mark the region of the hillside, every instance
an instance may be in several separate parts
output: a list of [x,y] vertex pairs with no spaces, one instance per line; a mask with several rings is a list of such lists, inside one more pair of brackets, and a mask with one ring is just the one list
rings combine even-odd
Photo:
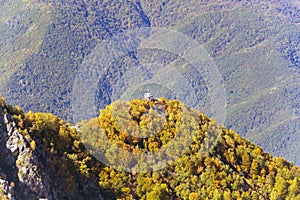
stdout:
[[[0,159],[6,161],[0,163],[1,173],[0,182],[6,184],[13,182],[10,186],[9,194],[18,199],[36,199],[40,198],[59,199],[194,199],[300,199],[300,169],[282,158],[274,157],[265,152],[259,147],[242,138],[236,133],[218,124],[201,113],[186,106],[177,100],[168,100],[161,98],[153,101],[141,100],[133,100],[129,102],[121,101],[114,102],[101,111],[99,116],[89,121],[83,121],[75,127],[50,114],[29,112],[25,114],[21,109],[10,106],[0,99],[0,118],[1,128]],[[0,196],[4,199],[8,191],[4,191]]]
[[0,82],[1,87],[0,92],[11,102],[18,105],[22,105],[26,110],[52,112],[67,120],[71,120],[72,116],[70,115],[71,103],[71,93],[76,72],[84,58],[100,41],[112,35],[127,29],[142,26],[148,26],[149,22],[143,17],[142,12],[136,4],[126,1],[106,1],[101,3],[97,0],[91,1],[58,1],[54,0],[38,1],[27,1],[17,0],[16,2],[2,1],[0,5],[1,13],[1,35],[6,36],[1,38],[1,55],[0,60],[1,72]]
[[179,31],[198,41],[210,54],[223,77],[227,100],[227,113],[225,125],[235,130],[245,137],[258,144],[274,155],[282,156],[299,165],[300,159],[296,152],[299,152],[299,123],[300,119],[299,112],[299,57],[300,53],[299,22],[299,5],[294,1],[193,1],[185,2],[172,0],[170,1],[142,1],[142,5],[151,22],[151,26],[158,27],[168,27]]
[[[26,0],[0,1],[0,94],[13,104],[21,106],[26,110],[49,112],[74,123],[72,109],[72,92],[74,87],[74,80],[84,61],[102,41],[129,29],[143,27],[153,27],[170,28],[188,36],[202,45],[221,73],[227,97],[227,114],[225,125],[237,131],[245,137],[262,146],[267,151],[278,156],[283,156],[300,166],[299,153],[299,79],[299,4],[294,0],[266,1],[198,1],[160,0],[152,2],[147,0],[133,1],[82,1],[46,0],[40,1]],[[127,89],[118,85],[125,77],[128,67],[140,65],[147,62],[154,63],[159,59],[166,65],[170,63],[181,63],[175,55],[156,56],[156,50],[140,49],[118,60],[108,67],[104,77],[99,78],[98,108],[103,108],[121,96],[121,92]],[[190,84],[203,105],[209,98],[209,91],[201,76],[196,78],[193,72],[187,70],[183,74],[194,80]],[[175,97],[176,93],[165,90],[162,96]],[[190,97],[185,103],[192,107]],[[210,117],[210,112],[202,111]],[[154,71],[156,75],[162,71]],[[152,78],[151,74],[145,78]],[[175,77],[172,81],[178,82]]]
[[[70,126],[62,120],[50,114],[38,113],[34,113],[30,112],[26,114],[19,108],[15,108],[7,104],[0,98],[0,157],[2,161],[0,163],[0,188],[4,190],[5,197],[13,196],[16,199],[33,199],[46,198],[50,200],[59,199],[103,199],[100,186],[99,188],[97,181],[93,176],[98,176],[100,163],[94,160],[83,146],[75,129],[70,128]],[[86,171],[87,165],[94,169]],[[13,183],[13,188],[10,183]],[[90,172],[89,176],[86,174]]]

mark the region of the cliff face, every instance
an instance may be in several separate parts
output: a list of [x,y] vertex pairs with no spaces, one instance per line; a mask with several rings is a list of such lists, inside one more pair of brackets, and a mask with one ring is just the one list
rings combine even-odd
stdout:
[[[14,120],[10,114],[4,112],[4,108],[0,106],[0,125],[1,129],[0,134],[1,142],[0,140],[1,160],[1,168],[3,169],[2,182],[2,187],[5,193],[9,197],[14,198],[22,198],[21,194],[25,195],[22,197],[31,198],[29,199],[42,198],[55,199],[55,196],[51,195],[50,192],[49,175],[41,171],[40,166],[41,166],[37,158],[30,146],[28,138],[19,133],[18,129]],[[14,187],[8,187],[8,181],[15,183],[15,190],[17,195],[14,194],[12,188]]]
[[[35,132],[32,126],[25,129],[16,124],[21,124],[13,117],[16,117],[15,108],[8,106],[0,99],[0,181],[0,197],[4,195],[8,199],[37,199],[44,198],[49,200],[64,199],[74,199],[74,197],[94,199],[102,199],[101,192],[96,182],[80,174],[79,170],[71,160],[68,160],[66,152],[58,152],[56,156],[48,151],[48,147],[49,143],[34,136]],[[81,181],[83,185],[77,184]],[[73,151],[69,153],[75,155]],[[89,195],[94,197],[90,198]]]

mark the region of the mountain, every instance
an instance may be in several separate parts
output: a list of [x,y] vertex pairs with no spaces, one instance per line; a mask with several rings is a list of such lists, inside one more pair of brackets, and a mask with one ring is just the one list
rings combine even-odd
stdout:
[[16,199],[37,199],[41,198],[54,199],[300,199],[300,168],[279,157],[273,157],[252,143],[197,111],[186,106],[178,100],[168,100],[163,97],[152,101],[145,100],[119,101],[114,102],[101,111],[99,116],[89,121],[83,121],[74,126],[50,114],[29,112],[25,114],[19,107],[14,107],[5,103],[3,99],[0,100],[0,148],[1,168],[0,187],[3,191],[0,195],[2,199],[14,197]]
[[[71,93],[74,79],[76,72],[84,58],[97,44],[101,40],[126,29],[142,26],[148,26],[148,20],[143,18],[138,5],[130,2],[113,2],[109,1],[100,3],[98,0],[92,1],[75,1],[71,2],[61,1],[25,1],[19,0],[15,2],[5,1],[1,2],[1,14],[1,29],[2,33],[5,37],[1,39],[1,93],[4,93],[6,98],[28,110],[52,112],[66,119],[72,120],[70,113],[71,107]],[[16,94],[23,96],[21,101]],[[126,15],[122,14],[126,11]]]
[[[171,29],[183,34],[196,41],[207,52],[206,56],[212,60],[220,73],[225,90],[226,102],[226,118],[224,124],[240,133],[241,135],[258,144],[273,155],[284,157],[300,166],[299,153],[299,97],[299,65],[299,4],[297,0],[261,1],[234,0],[222,1],[198,1],[159,0],[154,2],[146,0],[120,1],[82,1],[46,0],[42,1],[26,0],[0,1],[0,72],[0,92],[10,103],[21,106],[27,111],[50,112],[65,120],[77,123],[73,118],[72,101],[76,77],[85,62],[105,40],[109,40],[114,36],[132,29],[146,27]],[[130,80],[142,74],[129,75],[128,68],[140,66],[146,63],[166,65],[172,69],[182,63],[178,55],[146,49],[138,50],[116,60],[109,66],[99,66],[106,71],[97,79],[100,90],[96,92],[98,108],[102,108],[121,97],[123,92],[129,88],[121,83],[130,75]],[[209,102],[210,95],[209,83],[189,69],[183,72],[175,68],[190,81],[190,93],[195,93],[201,105]],[[152,90],[164,89],[162,96],[175,97],[179,91],[171,91],[156,80],[152,81],[157,84]],[[156,74],[162,73],[162,68],[150,72],[141,68],[144,79],[149,80]],[[193,96],[181,100],[193,108]],[[173,82],[180,86],[180,80],[172,74]],[[136,80],[136,86],[141,86],[145,80]],[[212,116],[210,112],[203,111],[206,115]],[[196,109],[203,109],[198,104]]]
[[95,169],[99,166],[84,148],[76,131],[60,119],[50,114],[36,113],[31,112],[26,114],[19,108],[15,108],[7,104],[1,99],[0,107],[1,147],[1,152],[0,156],[2,161],[0,164],[0,185],[8,199],[12,196],[16,199],[37,199],[41,198],[54,199],[103,199],[100,188],[95,180],[85,174],[89,171],[85,171],[86,163],[92,162]]

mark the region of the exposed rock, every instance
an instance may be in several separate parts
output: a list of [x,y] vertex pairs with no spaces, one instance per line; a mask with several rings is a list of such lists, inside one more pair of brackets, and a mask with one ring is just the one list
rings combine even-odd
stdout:
[[[21,122],[15,118],[21,116],[12,106],[6,105],[4,101],[0,97],[0,186],[0,196],[4,194],[6,198],[12,200],[27,199],[32,200],[45,199],[49,200],[66,199],[95,199],[100,200],[104,199],[100,188],[97,181],[98,170],[95,171],[91,178],[81,173],[78,164],[68,157],[67,150],[70,156],[84,153],[85,150],[78,147],[78,150],[72,150],[73,144],[71,140],[76,138],[69,135],[64,144],[68,146],[65,150],[54,153],[51,152],[51,144],[46,138],[51,138],[50,130],[44,131],[45,135],[41,137],[29,124],[25,129],[22,124],[25,120]],[[62,139],[58,136],[53,143],[58,142]],[[53,135],[59,135],[58,130],[55,129]],[[53,126],[50,123],[49,127]]]
[[[19,133],[18,129],[15,122],[10,114],[4,113],[4,109],[0,106],[0,124],[1,128],[0,137],[0,148],[4,161],[4,165],[9,168],[16,172],[17,177],[10,177],[13,178],[17,178],[20,183],[17,189],[18,191],[22,191],[23,195],[29,197],[38,199],[39,198],[55,199],[50,194],[50,185],[48,181],[49,179],[48,175],[38,170],[39,163],[38,160],[29,146],[29,139]],[[11,192],[8,191],[12,190],[8,186],[8,181],[2,180],[0,182],[5,193],[10,200],[15,198]]]

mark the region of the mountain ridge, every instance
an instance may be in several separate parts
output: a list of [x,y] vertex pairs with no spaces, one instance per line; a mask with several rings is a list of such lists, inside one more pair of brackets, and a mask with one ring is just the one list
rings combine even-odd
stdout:
[[[1,36],[0,43],[0,92],[10,103],[21,106],[26,111],[32,110],[37,111],[50,112],[68,121],[72,121],[72,93],[74,78],[82,63],[93,50],[95,46],[100,45],[102,41],[122,32],[135,28],[148,27],[160,27],[174,30],[184,34],[196,41],[203,46],[215,63],[222,76],[227,98],[227,117],[224,125],[232,128],[276,156],[282,156],[299,165],[300,161],[297,155],[299,148],[299,110],[299,40],[299,6],[296,1],[249,1],[245,0],[237,1],[193,1],[185,2],[174,0],[152,2],[147,0],[135,1],[77,1],[68,2],[61,0],[27,1],[18,0],[13,2],[7,1],[0,1],[0,32]],[[126,68],[133,64],[138,65],[152,59],[145,58],[155,56],[155,52],[143,51],[130,53],[133,55],[118,60],[109,67],[105,75],[113,75],[112,80],[105,77],[98,80],[102,90],[97,95],[99,108],[103,108],[112,102],[112,94],[114,90],[124,90],[116,85],[123,77],[126,72]],[[209,98],[207,90],[207,83],[203,82],[202,77],[197,77],[198,82],[193,87],[200,99]]]
[[[14,193],[15,199],[36,199],[45,197],[45,193],[34,189],[40,181],[46,183],[45,187],[50,191],[48,199],[128,199],[239,199],[300,199],[300,169],[284,159],[273,157],[257,146],[242,138],[238,134],[219,125],[215,121],[196,111],[191,109],[188,115],[182,115],[181,110],[185,109],[183,104],[176,100],[168,100],[163,98],[152,102],[145,100],[133,100],[129,102],[116,102],[101,110],[99,117],[79,124],[80,132],[77,132],[75,127],[50,114],[42,113],[24,113],[21,109],[8,105],[0,98],[1,146],[0,160],[10,159],[12,161],[0,164],[1,170],[6,175],[6,179],[15,183]],[[155,171],[133,172],[133,167],[130,173],[117,166],[104,164],[94,158],[96,152],[88,151],[84,145],[92,144],[96,151],[101,152],[102,142],[101,137],[97,136],[100,127],[110,139],[112,146],[105,150],[110,154],[103,154],[108,161],[116,156],[113,144],[117,144],[124,151],[130,149],[137,152],[149,151],[155,153],[159,149],[163,148],[177,136],[176,126],[182,125],[195,131],[192,141],[183,154],[173,157],[164,168]],[[158,117],[164,119],[162,129],[149,137],[136,138],[126,134],[114,120],[124,120],[134,125],[138,121],[142,131],[144,126],[149,128],[149,114],[154,107],[160,113],[166,113]],[[125,108],[129,105],[129,118],[122,118],[124,112],[114,114],[114,109]],[[25,143],[4,138],[12,134],[12,129],[19,138],[26,138]],[[215,141],[216,137],[210,134],[219,130],[221,131],[216,143],[206,143],[205,139]],[[32,156],[29,163],[24,161],[28,159],[22,155],[22,151],[29,152]],[[9,152],[16,145],[21,145],[18,151]],[[37,177],[34,173],[23,174],[24,170],[38,173]],[[207,148],[205,144],[216,144],[211,148]],[[12,140],[12,145],[8,146],[4,143]],[[15,170],[14,175],[10,174],[12,166]],[[34,182],[25,182],[30,177]],[[31,162],[35,163],[36,167],[28,164]],[[127,163],[126,159],[121,163]]]

